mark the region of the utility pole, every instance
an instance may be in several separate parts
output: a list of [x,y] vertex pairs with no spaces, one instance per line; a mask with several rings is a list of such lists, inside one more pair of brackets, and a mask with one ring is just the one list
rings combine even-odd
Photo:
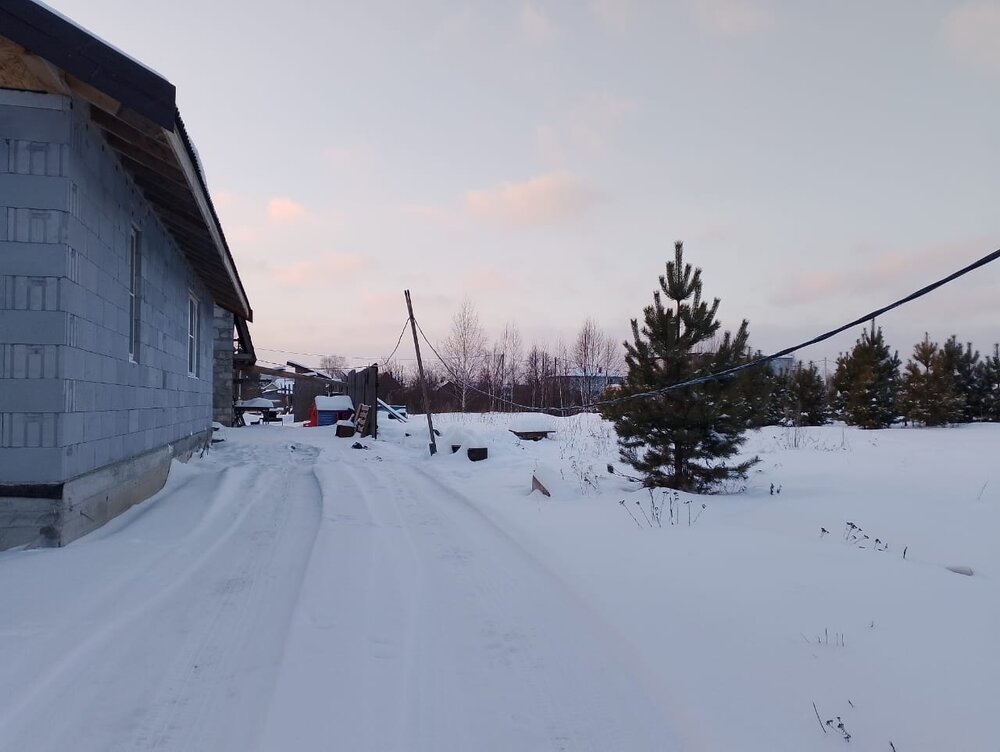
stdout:
[[427,384],[424,372],[417,333],[416,325],[413,313],[410,291],[408,289],[404,291],[414,343],[422,395],[423,407],[426,415],[430,439],[429,450],[431,455],[436,454],[437,449],[430,408]]

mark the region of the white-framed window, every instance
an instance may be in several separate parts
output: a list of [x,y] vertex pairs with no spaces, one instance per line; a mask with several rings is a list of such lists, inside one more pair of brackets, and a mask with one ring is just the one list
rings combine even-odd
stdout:
[[198,377],[200,342],[200,310],[197,298],[192,293],[188,299],[188,375]]
[[141,297],[141,234],[139,230],[133,227],[130,236],[128,256],[129,266],[129,359],[133,362],[138,362],[139,349],[140,345]]

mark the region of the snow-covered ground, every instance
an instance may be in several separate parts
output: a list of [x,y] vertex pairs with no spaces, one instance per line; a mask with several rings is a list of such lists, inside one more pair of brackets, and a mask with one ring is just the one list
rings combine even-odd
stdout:
[[[1000,663],[1000,473],[995,460],[1000,425],[864,432],[848,428],[766,429],[752,433],[746,449],[762,458],[741,494],[701,497],[646,492],[622,477],[612,430],[595,415],[563,419],[435,415],[440,453],[428,458],[426,421],[416,415],[405,425],[381,419],[382,436],[357,450],[330,430],[261,425],[233,430],[203,458],[174,467],[166,489],[101,530],[63,549],[0,553],[0,750],[815,750],[848,748],[886,751],[997,749]],[[509,430],[527,426],[557,430],[540,442],[519,441]],[[489,446],[489,459],[472,464],[452,443]],[[530,493],[533,471],[553,495]]]

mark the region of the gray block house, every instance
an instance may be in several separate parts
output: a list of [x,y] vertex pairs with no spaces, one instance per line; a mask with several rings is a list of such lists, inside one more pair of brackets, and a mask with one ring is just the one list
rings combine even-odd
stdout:
[[247,326],[252,312],[209,195],[201,166],[177,110],[173,84],[45,6],[26,0],[0,0],[0,549],[21,545],[64,545],[162,488],[172,458],[183,458],[209,441],[213,417],[225,420],[231,411],[234,366],[251,366],[254,359]]

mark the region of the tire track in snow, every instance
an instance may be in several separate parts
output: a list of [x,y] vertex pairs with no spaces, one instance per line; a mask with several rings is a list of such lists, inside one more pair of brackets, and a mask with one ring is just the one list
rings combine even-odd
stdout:
[[422,572],[405,525],[391,506],[374,503],[350,465],[335,457],[323,458],[316,470],[323,489],[323,518],[309,564],[260,750],[337,748],[346,750],[409,749],[408,729],[413,722],[412,686],[419,656],[412,641],[421,606]]
[[299,468],[293,466],[252,492],[250,515],[263,517],[245,548],[224,559],[230,571],[224,579],[217,579],[211,588],[212,599],[207,612],[199,615],[199,627],[174,654],[172,666],[160,684],[155,709],[135,736],[134,749],[248,749],[257,735],[251,731],[259,725],[259,718],[245,717],[241,725],[226,728],[220,736],[205,726],[213,711],[226,704],[226,692],[232,693],[230,672],[245,652],[255,650],[254,641],[261,615],[257,609],[271,605],[261,603],[261,590],[267,589],[266,574],[283,547],[280,538],[289,536],[290,495],[310,499],[319,507],[319,486],[312,468],[304,477],[287,477]]
[[[542,578],[549,580],[568,610],[578,611],[580,619],[603,645],[606,655],[634,685],[633,697],[643,696],[640,704],[648,704],[650,716],[658,718],[665,738],[671,740],[669,748],[686,749],[713,749],[715,745],[707,740],[715,738],[711,731],[684,712],[687,702],[677,688],[665,685],[662,678],[648,668],[640,646],[635,646],[598,610],[560,572],[527,547],[483,506],[474,502],[465,492],[454,487],[421,465],[412,465],[406,470],[415,474],[437,492],[431,495],[429,486],[422,496],[442,500],[441,506],[449,520],[457,512],[474,520],[473,528],[488,531]],[[412,491],[414,484],[408,481],[405,486]]]
[[[373,463],[368,453],[339,453],[335,471],[319,476],[324,485],[324,523],[312,557],[262,750],[335,748],[357,750],[659,750],[680,748],[661,704],[653,700],[613,642],[614,636],[562,583],[465,499],[407,464]],[[373,641],[386,650],[372,650]]]
[[[481,749],[504,749],[528,745],[533,749],[589,749],[589,741],[575,731],[581,724],[573,718],[577,701],[550,689],[554,652],[540,643],[539,624],[521,621],[524,594],[521,584],[510,577],[511,568],[527,561],[516,541],[482,524],[488,520],[472,518],[474,525],[456,519],[453,509],[444,509],[439,499],[452,492],[431,482],[419,469],[410,467],[405,482],[393,468],[387,474],[394,478],[393,489],[403,498],[422,537],[424,555],[435,563],[438,608],[452,616],[435,629],[425,631],[423,649],[433,670],[424,678],[423,697],[435,722],[430,724],[420,749],[463,748],[476,744],[486,730],[494,738]],[[463,704],[462,712],[447,712],[458,697]],[[499,550],[494,544],[499,536],[504,540]],[[481,540],[484,533],[494,541]],[[532,570],[529,577],[542,574]]]
[[[42,652],[52,658],[46,670],[32,677],[30,682],[17,693],[17,700],[6,707],[0,715],[0,731],[13,728],[15,719],[21,720],[30,715],[32,705],[45,705],[46,692],[57,691],[65,675],[79,672],[82,665],[97,652],[98,647],[127,625],[128,621],[163,595],[158,593],[147,597],[132,605],[130,610],[109,621],[108,615],[115,612],[120,593],[139,589],[157,568],[169,568],[178,558],[177,552],[162,548],[141,563],[138,570],[120,577],[120,570],[113,570],[110,582],[100,581],[84,601],[82,612],[67,614],[67,618],[46,641],[43,647],[32,650],[32,656]],[[206,490],[219,495],[236,480],[232,474],[222,474],[216,482],[211,482]],[[73,548],[63,549],[76,554],[88,541]],[[157,499],[157,504],[170,503],[168,499]],[[190,490],[187,483],[178,491]],[[91,626],[97,627],[94,631],[85,632]],[[78,639],[82,630],[84,634],[83,640]],[[205,487],[199,483],[199,491]],[[188,571],[194,571],[189,564]]]
[[[117,604],[110,604],[106,588],[97,587],[89,621],[103,626],[74,640],[78,622],[56,631],[49,643],[55,656],[44,673],[26,684],[0,718],[0,748],[8,738],[15,748],[107,749],[107,739],[116,739],[115,749],[247,749],[260,722],[287,627],[287,619],[317,525],[319,490],[309,467],[316,453],[311,448],[287,459],[244,454],[240,468],[217,473],[215,488],[199,486],[216,497],[192,531],[164,553],[158,550],[135,575],[118,582]],[[171,509],[167,498],[135,518],[155,527],[155,516]],[[111,546],[133,533],[128,526],[87,546]],[[268,644],[254,645],[254,631],[259,625]],[[272,576],[266,569],[279,556],[280,571]],[[285,606],[266,602],[276,596]],[[80,736],[84,727],[94,734]]]

